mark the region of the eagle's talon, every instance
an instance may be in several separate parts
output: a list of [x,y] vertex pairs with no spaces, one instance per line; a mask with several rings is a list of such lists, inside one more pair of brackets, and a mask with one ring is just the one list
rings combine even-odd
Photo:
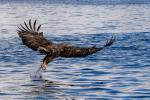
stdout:
[[47,66],[43,64],[41,64],[40,68],[44,71],[47,69]]

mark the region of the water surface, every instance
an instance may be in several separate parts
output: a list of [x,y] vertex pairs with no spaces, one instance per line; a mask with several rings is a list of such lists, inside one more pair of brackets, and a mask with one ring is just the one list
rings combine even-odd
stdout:
[[[109,5],[74,5],[52,4],[18,4],[13,3],[9,4],[0,4],[0,44],[0,100],[7,100],[45,100],[49,99],[54,100],[69,100],[73,99],[80,100],[98,100],[121,99],[125,100],[132,99],[143,99],[148,100],[150,97],[150,58],[150,26],[150,10],[149,5],[115,5],[117,6]],[[44,56],[27,48],[27,47],[23,45],[16,32],[17,25],[21,24],[30,19],[36,19],[43,25],[41,31],[43,31],[46,38],[57,43],[65,42],[73,44],[77,46],[91,46],[95,44],[98,46],[102,46],[107,39],[111,38],[112,34],[116,36],[116,42],[112,47],[99,52],[84,58],[67,58],[69,59],[59,58],[55,59],[49,66],[46,72],[42,73],[42,77],[38,80],[33,80],[32,75],[35,70],[40,64]]]

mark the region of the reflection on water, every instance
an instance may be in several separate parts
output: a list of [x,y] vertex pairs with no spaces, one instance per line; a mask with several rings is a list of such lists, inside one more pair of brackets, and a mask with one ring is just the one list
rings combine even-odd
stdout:
[[[81,100],[118,99],[150,99],[150,67],[149,69],[150,63],[150,47],[149,16],[149,5],[123,5],[111,6],[103,5],[99,6],[89,5],[52,5],[54,4],[42,5],[38,4],[33,6],[31,3],[30,5],[24,4],[0,4],[1,21],[0,22],[0,67],[0,100],[45,100],[49,99],[56,100]],[[49,64],[48,70],[39,74],[39,77],[35,78],[32,76],[38,67],[43,56],[38,53],[31,50],[22,44],[16,33],[16,26],[29,18],[38,19],[38,23],[44,24],[42,30],[45,30],[45,34],[49,40],[60,43],[61,42],[65,42],[80,46],[90,46],[94,44],[101,46],[105,40],[111,37],[112,33],[116,35],[117,40],[112,47],[99,52],[85,58],[58,58]]]

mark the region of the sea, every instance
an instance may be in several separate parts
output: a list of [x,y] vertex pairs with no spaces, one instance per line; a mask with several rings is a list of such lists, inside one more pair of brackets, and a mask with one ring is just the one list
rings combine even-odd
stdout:
[[[150,2],[147,0],[121,0],[105,0],[65,0],[32,0],[1,0],[0,3],[0,100],[150,100]],[[42,24],[40,31],[43,32],[45,38],[55,43],[67,43],[75,46],[84,47],[91,47],[94,45],[101,47],[113,36],[116,40],[112,46],[89,56],[81,58],[64,58],[60,57],[49,63],[47,70],[40,72],[35,77],[35,73],[41,62],[45,55],[43,55],[30,49],[22,43],[21,39],[19,38],[16,30],[19,25],[24,23],[24,21],[28,23],[30,18],[32,21],[37,20],[37,25]]]

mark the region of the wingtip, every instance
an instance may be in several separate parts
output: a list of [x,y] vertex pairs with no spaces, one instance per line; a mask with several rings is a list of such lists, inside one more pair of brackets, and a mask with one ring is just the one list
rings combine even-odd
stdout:
[[37,20],[35,19],[33,27],[35,32],[36,32],[36,24]]
[[29,26],[31,31],[33,31],[33,29],[31,23],[31,19],[29,19]]
[[113,35],[110,40],[107,40],[104,46],[105,47],[110,47],[116,40],[116,39]]
[[37,31],[38,33],[42,25],[40,24],[37,29]]
[[24,31],[24,30],[18,26],[17,26],[21,33],[22,32]]
[[20,31],[17,29],[16,28],[17,33],[18,33],[22,32]]
[[[24,24],[22,25],[21,23],[19,26],[17,26],[18,27],[19,32],[24,32],[26,31],[32,33],[38,34],[39,31],[42,25],[40,24],[39,26],[37,26],[37,19],[34,20],[34,22],[32,23],[32,20],[30,18],[28,23],[26,21],[24,21]],[[33,24],[33,25],[32,24]]]

